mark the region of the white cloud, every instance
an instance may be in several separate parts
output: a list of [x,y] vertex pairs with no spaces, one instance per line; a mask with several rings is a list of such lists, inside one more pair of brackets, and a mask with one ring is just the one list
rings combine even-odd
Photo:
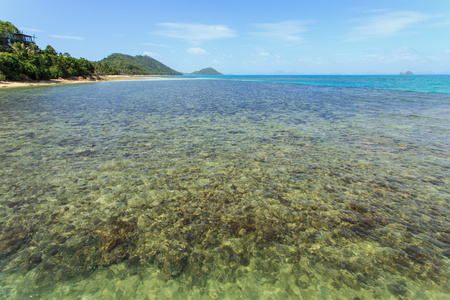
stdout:
[[144,53],[143,51],[143,55],[149,56],[152,57],[161,57],[161,55],[157,53],[145,51]]
[[198,55],[208,55],[209,53],[205,50],[201,48],[197,47],[192,47],[194,48],[190,48],[186,50],[186,52],[191,54]]
[[321,57],[316,57],[314,58],[302,58],[298,59],[298,62],[302,64],[302,66],[309,65],[307,66],[321,65],[325,63]]
[[300,42],[304,39],[299,35],[307,30],[306,29],[301,21],[283,21],[285,22],[272,23],[254,24],[254,26],[262,31],[249,33],[254,37],[261,38],[267,40],[277,41],[296,42]]
[[364,20],[358,20],[363,22],[360,26],[353,27],[347,35],[345,40],[350,41],[367,40],[395,36],[416,24],[429,20],[432,16],[427,14],[411,11],[399,11],[397,12],[391,12],[380,15],[370,17]]
[[272,54],[265,50],[266,49],[260,48],[256,48],[257,53],[256,55],[252,55],[254,56],[262,58],[273,58],[278,59],[282,58],[280,56],[276,54]]
[[236,36],[235,31],[232,29],[224,25],[206,25],[202,24],[182,23],[159,23],[158,25],[164,28],[153,33],[167,37],[185,40],[189,42],[198,43],[211,40],[220,39],[231,38]]
[[143,45],[146,45],[160,47],[169,48],[173,48],[173,47],[163,44],[147,43],[143,43]]
[[413,62],[417,63],[424,62],[424,58],[422,54],[408,47],[403,47],[393,51],[387,55],[389,60],[387,61],[392,63],[399,62]]
[[366,54],[368,55],[363,55],[362,58],[366,60],[379,60],[381,61],[385,59],[386,58],[382,55],[376,54]]
[[83,38],[81,37],[73,36],[57,35],[49,35],[54,38],[65,39],[83,40]]

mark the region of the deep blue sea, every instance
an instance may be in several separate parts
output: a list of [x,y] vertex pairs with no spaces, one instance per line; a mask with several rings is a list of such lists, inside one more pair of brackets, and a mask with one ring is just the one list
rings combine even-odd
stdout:
[[111,81],[72,85],[1,89],[0,98],[0,299],[421,299],[449,299],[450,255],[450,76],[182,76],[128,81]]

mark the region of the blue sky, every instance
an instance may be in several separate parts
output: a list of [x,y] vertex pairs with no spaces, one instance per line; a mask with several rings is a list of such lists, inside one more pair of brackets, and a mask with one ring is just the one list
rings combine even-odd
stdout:
[[130,0],[124,1],[74,0],[70,1],[34,0],[0,0],[0,20],[11,22],[26,34],[37,35],[37,44],[42,48],[50,44],[59,52],[68,52],[75,57],[82,57],[96,61],[116,52],[133,55],[148,55],[181,72],[192,72],[208,66],[226,74],[396,74],[410,70],[416,73],[450,73],[450,0],[324,0],[310,1],[225,0],[159,1]]

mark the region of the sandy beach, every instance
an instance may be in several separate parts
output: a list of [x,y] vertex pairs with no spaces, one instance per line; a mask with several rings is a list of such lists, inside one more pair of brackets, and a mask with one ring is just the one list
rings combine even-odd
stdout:
[[131,80],[165,80],[170,79],[162,76],[142,75],[107,75],[105,76],[90,76],[85,78],[80,76],[80,77],[68,79],[56,79],[37,81],[0,81],[0,89],[3,88],[25,87],[34,86],[54,85],[67,84],[74,84],[94,82],[101,81],[108,81]]

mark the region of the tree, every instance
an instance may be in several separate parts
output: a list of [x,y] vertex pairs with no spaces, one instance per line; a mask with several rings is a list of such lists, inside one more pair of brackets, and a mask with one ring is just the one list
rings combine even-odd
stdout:
[[10,38],[13,34],[19,33],[19,31],[12,23],[5,21],[1,21],[0,19],[0,46],[2,46],[2,50],[4,51],[5,50]]
[[11,45],[12,53],[18,56],[19,58],[24,59],[26,58],[26,54],[27,54],[25,45],[22,43],[17,42]]
[[26,47],[27,52],[30,54],[35,55],[39,53],[40,51],[39,47],[36,44],[32,43],[30,44]]
[[19,33],[19,30],[11,23],[7,21],[1,21],[0,19],[0,31],[3,32],[11,33],[12,34]]
[[47,45],[46,50],[45,48],[44,53],[51,55],[57,56],[57,53],[53,47],[49,45]]

